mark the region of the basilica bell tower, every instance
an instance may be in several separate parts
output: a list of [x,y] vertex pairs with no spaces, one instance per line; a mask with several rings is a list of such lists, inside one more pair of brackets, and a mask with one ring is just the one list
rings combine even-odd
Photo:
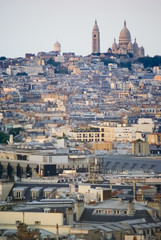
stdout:
[[96,19],[95,22],[92,33],[92,53],[100,53],[100,34],[99,30]]

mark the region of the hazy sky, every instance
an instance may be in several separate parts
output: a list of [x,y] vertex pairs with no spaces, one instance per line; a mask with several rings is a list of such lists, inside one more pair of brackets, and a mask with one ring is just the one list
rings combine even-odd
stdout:
[[55,42],[58,41],[61,43],[62,52],[75,52],[75,53],[83,56],[91,53],[92,43],[91,37],[95,19],[97,19],[100,32],[100,38],[101,52],[106,52],[108,48],[112,45],[114,37],[118,43],[119,34],[123,26],[125,18],[131,35],[133,43],[135,36],[139,45],[140,46],[144,46],[146,55],[154,56],[155,55],[161,55],[161,0],[0,0],[0,56],[13,57],[24,57],[26,53],[34,53],[36,54],[41,51],[52,51]]

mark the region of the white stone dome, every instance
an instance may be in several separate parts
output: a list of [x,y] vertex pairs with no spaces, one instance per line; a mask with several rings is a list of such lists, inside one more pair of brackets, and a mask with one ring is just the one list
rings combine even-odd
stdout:
[[133,49],[133,45],[131,41],[130,41],[128,45],[128,49]]
[[136,41],[136,37],[133,45],[134,48],[138,48],[138,45]]
[[122,45],[128,45],[128,44],[131,40],[131,35],[129,31],[126,26],[126,20],[124,23],[124,28],[121,30],[119,38],[119,44]]
[[117,50],[118,47],[116,43],[116,40],[114,38],[114,43],[112,45],[112,50]]

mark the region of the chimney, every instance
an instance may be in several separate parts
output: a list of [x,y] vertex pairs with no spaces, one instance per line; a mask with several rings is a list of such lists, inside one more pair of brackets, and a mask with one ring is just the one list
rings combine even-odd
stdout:
[[73,213],[74,215],[72,208],[67,208],[66,211],[66,215],[67,225],[73,226]]
[[127,204],[127,215],[132,215],[133,209],[134,209],[134,205],[132,201],[129,201]]
[[84,201],[82,200],[78,200],[75,205],[76,219],[76,221],[79,221],[81,217],[84,210]]
[[133,199],[136,200],[136,182],[137,181],[133,180]]
[[120,201],[120,205],[124,205],[124,202],[121,198]]

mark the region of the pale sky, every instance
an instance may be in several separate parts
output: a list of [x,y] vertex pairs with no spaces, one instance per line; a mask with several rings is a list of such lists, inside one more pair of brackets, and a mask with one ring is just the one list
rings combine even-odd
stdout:
[[0,56],[13,57],[24,57],[26,53],[34,53],[36,54],[41,51],[52,51],[54,48],[54,42],[59,41],[61,45],[62,52],[75,52],[76,54],[85,56],[91,53],[92,45],[92,30],[96,18],[100,32],[100,40],[101,52],[106,52],[109,47],[111,46],[115,37],[117,43],[120,32],[124,24],[124,20],[126,20],[127,26],[131,34],[132,42],[136,39],[139,46],[144,46],[145,50],[145,55],[153,56],[156,55],[161,55],[161,0],[0,0]]

